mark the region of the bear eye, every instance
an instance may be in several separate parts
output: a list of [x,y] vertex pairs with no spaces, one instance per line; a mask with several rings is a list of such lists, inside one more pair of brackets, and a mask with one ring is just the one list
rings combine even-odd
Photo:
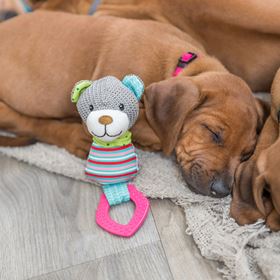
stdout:
[[120,103],[119,106],[119,108],[122,112],[124,109],[124,104]]
[[90,112],[91,110],[92,112],[94,108],[93,105],[89,105]]

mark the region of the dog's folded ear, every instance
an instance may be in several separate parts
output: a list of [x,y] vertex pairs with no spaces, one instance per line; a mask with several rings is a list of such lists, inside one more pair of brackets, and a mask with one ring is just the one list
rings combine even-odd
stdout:
[[260,174],[257,179],[254,188],[254,197],[257,205],[260,211],[263,211],[264,207],[263,208],[262,199],[264,190],[267,190],[270,194],[271,199],[274,207],[276,211],[280,214],[280,194],[279,189],[280,191],[279,177],[277,172],[279,169],[280,158],[278,153],[280,145],[280,138],[278,138],[273,144],[266,149],[262,151],[258,158],[257,165],[258,170]]
[[259,138],[256,148],[252,157],[247,161],[241,163],[235,173],[235,180],[233,188],[233,198],[231,203],[230,214],[240,225],[249,224],[255,222],[260,218],[265,219],[266,215],[271,212],[272,208],[271,200],[266,198],[263,194],[268,185],[265,176],[266,168],[266,148],[272,145],[276,140],[278,135],[275,134],[275,125],[273,120],[270,116],[265,123]]
[[147,119],[150,125],[160,139],[164,153],[169,154],[173,151],[186,118],[193,110],[199,106],[203,99],[199,90],[195,83],[189,77],[178,77],[172,78],[160,82],[154,83],[147,87],[144,96],[144,101]]
[[271,89],[271,115],[272,117],[275,121],[276,122],[280,123],[280,68],[279,68],[274,78]]
[[266,216],[266,212],[263,199],[263,194],[266,184],[265,178],[263,174],[261,174],[255,179],[255,183],[253,186],[253,192],[254,200],[259,211],[265,216]]
[[[244,162],[240,164],[235,174],[235,180],[233,188],[232,196],[232,200],[230,208],[230,216],[235,219],[238,224],[241,225],[250,224],[255,222],[261,218],[265,218],[264,212],[259,210],[254,200],[253,188],[254,180],[258,174],[257,175],[256,168],[256,160],[253,155],[249,160]],[[264,207],[264,206],[263,206],[262,211]],[[261,203],[258,204],[261,205]]]
[[257,126],[257,133],[259,134],[261,131],[266,121],[270,114],[270,107],[269,103],[265,101],[258,98],[255,98],[255,102],[257,110],[258,119]]

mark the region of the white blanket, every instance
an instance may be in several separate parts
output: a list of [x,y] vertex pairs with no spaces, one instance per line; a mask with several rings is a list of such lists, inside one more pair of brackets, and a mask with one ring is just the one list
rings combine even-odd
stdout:
[[[280,279],[280,233],[270,233],[268,229],[264,226],[262,221],[252,225],[241,227],[236,224],[229,216],[229,207],[231,198],[217,199],[196,195],[189,190],[182,179],[179,169],[174,159],[167,158],[159,153],[153,153],[138,151],[141,166],[141,170],[138,175],[135,182],[138,188],[148,196],[154,198],[170,198],[175,203],[184,208],[186,219],[187,233],[192,235],[203,256],[208,259],[219,261],[223,264],[221,271],[226,278],[231,279]],[[56,147],[45,144],[38,143],[31,146],[20,148],[0,148],[0,152],[6,155],[39,167],[55,173],[61,174],[79,180],[86,180],[84,173],[84,168],[85,162],[71,155],[64,150]]]

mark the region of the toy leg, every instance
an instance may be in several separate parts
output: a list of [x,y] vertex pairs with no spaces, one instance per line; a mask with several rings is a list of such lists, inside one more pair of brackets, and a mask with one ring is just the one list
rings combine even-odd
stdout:
[[126,202],[130,200],[130,195],[127,187],[127,183],[118,183],[114,184],[110,184],[104,185],[102,186],[103,190],[104,193],[107,199],[110,206],[116,205],[122,203],[122,202]]

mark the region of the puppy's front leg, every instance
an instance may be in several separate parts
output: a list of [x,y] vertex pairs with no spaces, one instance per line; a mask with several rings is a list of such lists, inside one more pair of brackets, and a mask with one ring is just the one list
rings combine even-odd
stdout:
[[266,222],[267,226],[273,231],[279,231],[280,229],[280,217],[278,213],[274,208],[271,213],[268,216]]
[[28,136],[42,142],[55,145],[59,147],[64,148],[73,154],[81,158],[86,158],[91,144],[91,138],[89,134],[87,134],[81,123],[73,122],[68,122],[63,120],[49,119],[41,119],[28,116],[19,113],[4,103],[0,101],[0,128],[17,134],[21,136]]
[[35,138],[39,141],[55,145],[59,147],[64,148],[73,154],[81,158],[86,158],[90,149],[91,143],[92,143],[90,135],[86,133],[85,129],[81,123],[70,123],[59,120],[34,119],[30,124],[30,130]]

